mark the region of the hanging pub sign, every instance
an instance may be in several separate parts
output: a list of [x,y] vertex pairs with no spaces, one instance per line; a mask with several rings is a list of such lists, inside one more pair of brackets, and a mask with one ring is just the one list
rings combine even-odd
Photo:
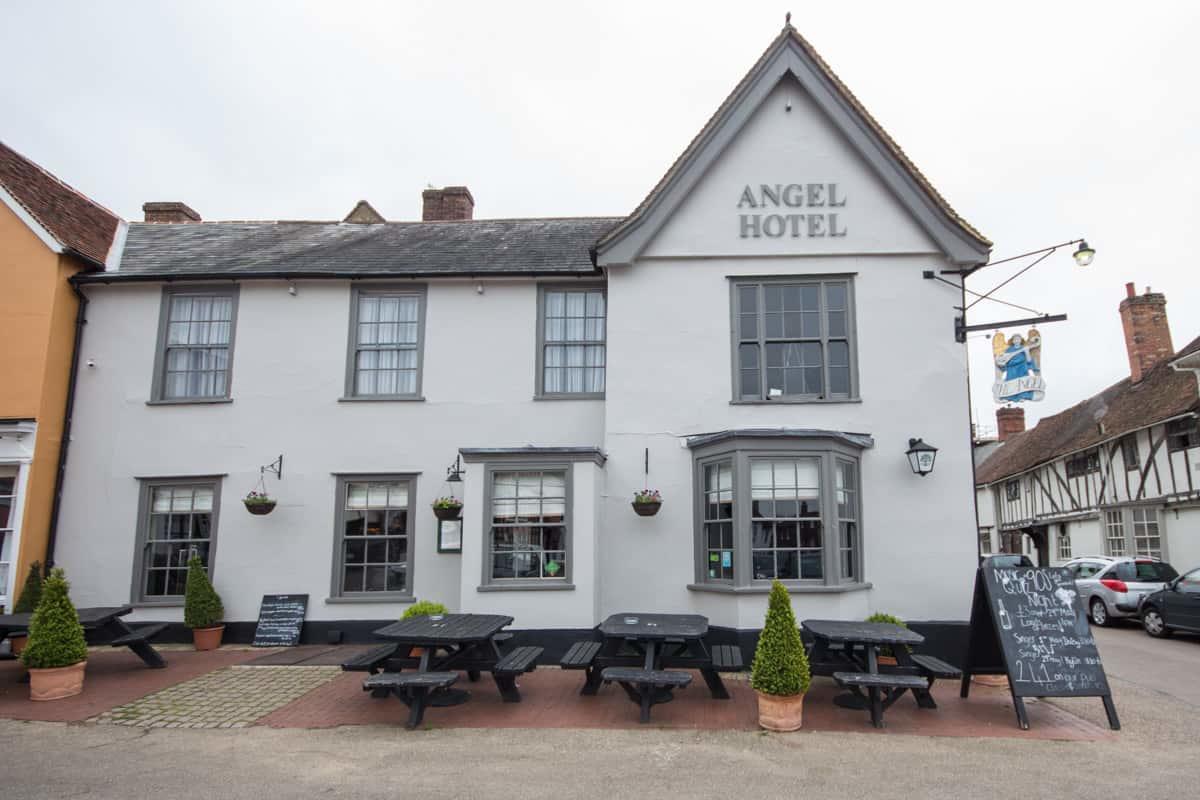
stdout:
[[992,337],[993,352],[996,375],[993,390],[994,399],[998,403],[1010,402],[1041,401],[1045,393],[1045,383],[1042,376],[1041,337],[1036,328],[1031,328],[1026,336],[1016,333],[1006,340],[1004,333],[998,332]]

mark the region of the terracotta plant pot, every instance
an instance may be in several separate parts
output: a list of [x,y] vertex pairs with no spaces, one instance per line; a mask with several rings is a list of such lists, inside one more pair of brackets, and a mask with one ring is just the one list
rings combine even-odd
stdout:
[[74,696],[82,693],[86,664],[85,660],[72,665],[58,668],[29,669],[30,681],[30,699],[34,701],[50,701]]
[[1004,675],[974,675],[972,678],[973,682],[983,686],[1006,689],[1009,688],[1008,676]]
[[877,657],[877,664],[884,665],[897,666],[899,661],[893,656],[887,656],[881,655]]
[[662,502],[633,502],[632,506],[636,514],[646,517],[656,515],[662,506]]
[[207,651],[217,649],[220,645],[225,625],[219,625],[213,627],[193,629],[194,645],[196,651]]
[[770,731],[779,732],[789,732],[799,730],[802,726],[802,718],[804,694],[785,696],[768,695],[757,691],[759,719],[760,727]]
[[11,654],[15,656],[19,655],[25,648],[28,638],[27,634],[15,634],[8,637],[10,645]]
[[271,513],[277,505],[276,501],[258,502],[256,503],[244,502],[247,511],[253,515],[266,515]]
[[457,520],[461,517],[462,507],[460,504],[459,506],[441,507],[433,507],[433,511],[437,519],[447,521]]

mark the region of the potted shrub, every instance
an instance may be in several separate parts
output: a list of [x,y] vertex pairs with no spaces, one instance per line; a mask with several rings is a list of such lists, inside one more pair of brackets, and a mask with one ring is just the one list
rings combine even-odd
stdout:
[[432,504],[433,511],[438,520],[456,520],[460,518],[463,505],[461,501],[451,496],[437,498]]
[[[447,613],[446,607],[442,604],[431,601],[418,600],[406,609],[401,618],[406,619],[418,616],[422,616],[439,617]],[[419,647],[410,647],[410,657],[419,657],[423,652],[423,648]]]
[[635,512],[640,516],[652,516],[658,513],[662,504],[662,499],[661,494],[658,490],[646,488],[635,493],[632,505]]
[[195,650],[200,651],[214,650],[220,646],[224,627],[222,623],[224,611],[221,599],[213,587],[202,562],[198,556],[194,555],[189,559],[185,593],[184,623],[192,630]]
[[809,664],[796,622],[786,587],[776,579],[772,584],[765,622],[759,637],[752,668],[751,685],[757,694],[760,726],[766,730],[782,732],[798,730],[802,725],[803,699],[811,680]]
[[69,597],[69,585],[61,568],[55,568],[44,582],[41,600],[33,614],[28,631],[28,641],[21,655],[21,659],[30,672],[30,700],[41,701],[61,699],[79,694],[82,690],[88,652],[84,632],[75,609]]
[[264,492],[251,491],[242,500],[248,512],[254,515],[267,515],[273,511],[277,505],[277,501],[269,496]]
[[[901,627],[908,628],[907,624],[902,620],[896,616],[884,613],[874,613],[865,620],[869,622],[890,623]],[[890,665],[896,665],[897,661],[890,646],[885,645],[879,648],[877,660],[879,664]]]
[[[36,610],[41,598],[43,589],[43,579],[41,563],[36,561],[30,565],[30,569],[20,595],[13,609],[13,614],[32,613]],[[27,633],[19,633],[8,636],[12,654],[17,657],[27,645]]]

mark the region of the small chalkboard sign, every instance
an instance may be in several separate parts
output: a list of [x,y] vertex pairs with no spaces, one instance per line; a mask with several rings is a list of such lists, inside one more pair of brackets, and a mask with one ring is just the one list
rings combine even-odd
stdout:
[[254,639],[252,645],[257,647],[295,646],[299,643],[308,601],[308,594],[293,594],[289,595],[263,595]]
[[985,565],[977,571],[967,651],[964,664],[960,696],[967,698],[972,674],[1007,675],[1020,728],[1029,728],[1022,698],[1100,696],[1112,730],[1120,727],[1101,660],[1089,627],[1086,612],[1070,571],[1064,568],[995,567]]

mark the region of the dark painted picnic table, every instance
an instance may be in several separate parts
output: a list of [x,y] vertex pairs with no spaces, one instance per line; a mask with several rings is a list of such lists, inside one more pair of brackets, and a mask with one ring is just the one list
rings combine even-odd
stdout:
[[[478,614],[447,614],[427,616],[422,615],[401,620],[374,631],[374,636],[399,643],[402,648],[422,648],[417,669],[421,672],[466,671],[471,681],[478,681],[481,671],[490,671],[503,658],[494,637],[514,621],[511,616]],[[440,692],[431,705],[447,705],[464,702],[470,694],[460,690]]]
[[[139,637],[137,632],[120,618],[132,612],[132,606],[118,607],[86,607],[76,609],[80,622],[85,632],[109,641],[116,646],[126,646],[137,655],[149,668],[161,668],[168,666],[166,662],[144,637]],[[0,615],[0,640],[16,633],[27,632],[32,616],[29,612],[16,614]],[[126,643],[121,641],[126,638],[130,640]]]
[[[607,667],[639,667],[648,671],[679,669],[696,669],[700,671],[714,699],[729,699],[729,694],[713,662],[712,656],[704,638],[708,632],[708,619],[702,615],[643,613],[612,614],[598,627],[604,641],[595,659],[596,668],[590,673],[582,694],[595,694],[600,685],[603,669]],[[663,692],[663,699],[670,699],[669,692]]]
[[[920,668],[912,661],[908,647],[924,643],[924,636],[901,626],[889,623],[834,620],[805,620],[801,627],[812,635],[814,643],[809,655],[811,674],[829,676],[841,672],[860,672],[873,675],[922,675]],[[835,698],[834,702],[844,707],[861,709],[868,707],[868,701],[856,687],[851,687],[850,692]],[[924,708],[937,708],[928,689],[911,688],[918,705]],[[888,646],[897,662],[895,666],[878,664],[878,653],[881,646]],[[888,691],[883,703],[884,708],[889,707],[909,689],[899,688]]]

